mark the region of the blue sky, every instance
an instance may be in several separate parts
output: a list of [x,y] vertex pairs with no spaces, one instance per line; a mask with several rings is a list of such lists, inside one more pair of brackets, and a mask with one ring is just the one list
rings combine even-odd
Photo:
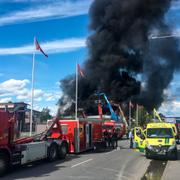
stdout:
[[[42,48],[50,56],[47,58],[37,52],[36,56],[35,73],[35,109],[40,110],[44,107],[48,107],[52,110],[52,114],[56,112],[56,104],[61,95],[61,91],[59,87],[59,80],[63,79],[66,76],[75,72],[75,64],[77,60],[82,65],[87,56],[86,39],[89,33],[88,28],[89,19],[88,14],[88,10],[93,0],[0,0],[0,102],[14,101],[13,102],[23,101],[30,104],[31,75],[32,65],[32,53],[34,49],[33,40],[34,36],[36,36]],[[180,99],[176,97],[180,82],[178,85],[179,77],[178,73],[169,87],[165,92],[171,100],[162,104],[160,110],[168,115],[176,115],[178,112],[180,117]],[[175,33],[180,34],[180,26],[178,23],[180,19],[180,1],[175,1],[171,9],[167,14],[166,19],[169,24],[173,27]]]

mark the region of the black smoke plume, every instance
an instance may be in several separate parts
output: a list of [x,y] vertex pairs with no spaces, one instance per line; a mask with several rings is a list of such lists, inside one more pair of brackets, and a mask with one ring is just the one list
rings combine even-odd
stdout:
[[[79,78],[79,107],[84,108],[89,114],[94,113],[94,93],[97,91],[106,93],[109,99],[119,102],[127,101],[132,98],[134,102],[144,106],[147,110],[151,110],[155,107],[159,107],[163,101],[163,92],[168,86],[173,77],[175,70],[179,68],[180,63],[179,58],[178,44],[177,40],[173,38],[161,39],[151,39],[151,33],[162,34],[171,33],[171,30],[165,22],[165,14],[169,9],[171,4],[171,0],[95,0],[92,4],[89,12],[90,20],[90,26],[91,34],[87,41],[88,51],[89,49],[88,57],[84,65],[85,78]],[[61,81],[61,87],[65,96],[74,101],[75,99],[75,76],[69,76]],[[74,102],[71,107],[67,109],[67,112],[74,111]],[[67,103],[60,100],[60,104],[63,106]],[[138,81],[137,77],[141,77]]]

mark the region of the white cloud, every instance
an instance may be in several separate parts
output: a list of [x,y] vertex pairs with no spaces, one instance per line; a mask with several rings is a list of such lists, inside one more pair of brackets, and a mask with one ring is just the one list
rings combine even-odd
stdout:
[[54,84],[59,87],[60,87],[61,83],[62,82],[58,81]]
[[12,90],[20,90],[26,86],[29,82],[30,81],[26,79],[22,80],[8,79],[10,80],[4,81],[4,82],[0,84],[0,88],[2,91],[2,89],[11,91]]
[[43,108],[40,106],[36,104],[34,105],[34,109],[38,111],[42,111]]
[[[27,79],[21,80],[10,79],[1,83],[0,84],[0,95],[1,99],[0,100],[4,101],[7,100],[7,101],[12,100],[12,98],[18,101],[23,101],[27,102],[30,101],[31,97],[31,89],[26,86],[31,82]],[[56,91],[48,92],[48,93],[41,89],[35,89],[34,92],[34,101],[37,102],[45,101],[46,102],[52,102],[56,103],[61,96],[62,96],[62,93],[58,91]]]
[[[24,100],[31,99],[31,90],[29,89],[25,89],[27,88],[23,89],[21,92],[16,92],[15,95],[18,95],[16,96],[17,100]],[[42,101],[42,98],[44,95],[45,94],[43,90],[39,89],[35,89],[34,92],[34,100],[37,101]]]
[[7,97],[9,98],[4,98],[0,99],[0,103],[6,103],[13,100],[12,99],[11,97]]
[[29,80],[26,79],[22,80],[8,79],[10,80],[5,81],[1,83],[0,84],[0,94],[1,98],[3,96],[9,96],[15,94],[23,94],[25,90],[25,86],[29,83]]
[[47,101],[56,101],[61,98],[62,94],[61,92],[58,92],[54,93],[45,93],[44,95],[46,99],[44,100]]
[[50,109],[50,114],[54,116],[57,114],[58,106],[56,105],[52,106],[48,106],[48,109]]
[[[13,102],[17,102],[22,101],[28,104],[31,105],[31,89],[26,86],[30,83],[30,81],[26,79],[22,80],[10,79],[1,83],[0,84],[0,103],[3,103],[11,101]],[[34,92],[34,105],[33,109],[40,111],[42,111],[43,107],[48,107],[51,111],[51,115],[56,115],[58,107],[56,104],[59,99],[62,95],[62,92],[58,91],[49,91],[47,92],[41,89],[35,89]],[[29,107],[30,108],[32,106],[29,106]]]
[[[55,53],[59,53],[73,51],[77,50],[86,46],[86,39],[84,38],[72,38],[68,39],[58,40],[42,43],[40,43],[41,46],[44,51],[48,54]],[[34,45],[25,45],[20,47],[4,48],[0,48],[0,55],[9,55],[26,54],[32,54],[34,50]],[[39,54],[39,51],[38,52]]]
[[32,8],[14,12],[12,13],[6,14],[0,17],[0,24],[1,26],[10,24],[19,23],[24,23],[42,20],[53,19],[58,18],[62,18],[81,15],[87,14],[91,3],[92,3],[92,0],[82,0],[71,2],[73,1],[67,0],[62,0],[64,1],[54,2],[44,3],[36,7],[35,4],[32,4]]
[[166,88],[163,92],[163,95],[167,97],[172,97],[173,96],[172,93],[171,89],[169,87],[167,90]]
[[[34,109],[41,112],[43,109],[43,108],[47,108],[46,107],[50,110],[50,114],[53,116],[56,116],[58,108],[58,105],[54,105],[48,106],[50,105],[46,106],[42,106],[41,104],[37,103],[34,105]],[[30,104],[30,103],[31,102],[27,103]]]
[[180,101],[174,100],[171,101],[163,102],[160,108],[159,107],[159,112],[163,113],[165,116],[180,116]]

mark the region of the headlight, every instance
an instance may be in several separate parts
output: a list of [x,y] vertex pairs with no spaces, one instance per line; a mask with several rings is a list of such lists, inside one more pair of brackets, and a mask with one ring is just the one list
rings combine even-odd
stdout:
[[147,144],[147,149],[153,150],[153,147],[151,145]]

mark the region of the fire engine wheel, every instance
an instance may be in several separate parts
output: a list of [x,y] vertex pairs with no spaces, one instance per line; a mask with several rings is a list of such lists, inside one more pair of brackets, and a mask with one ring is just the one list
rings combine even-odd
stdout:
[[68,152],[68,147],[66,143],[62,143],[62,144],[63,145],[59,146],[59,150],[58,154],[59,158],[64,159],[66,156]]
[[48,156],[47,157],[48,161],[52,162],[53,161],[57,159],[57,145],[55,144],[51,144],[49,148],[48,149]]
[[4,154],[0,154],[0,176],[3,176],[6,171],[7,171],[8,167],[8,157]]

